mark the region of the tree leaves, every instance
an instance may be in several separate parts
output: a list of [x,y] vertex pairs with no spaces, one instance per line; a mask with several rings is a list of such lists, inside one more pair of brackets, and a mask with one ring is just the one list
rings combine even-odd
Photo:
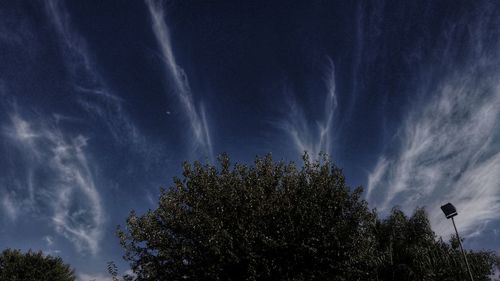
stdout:
[[[378,222],[376,230],[378,245],[378,252],[381,253],[377,268],[377,277],[382,280],[469,280],[462,254],[457,247],[453,247],[453,237],[449,245],[436,237],[430,226],[427,215],[424,209],[417,209],[409,219],[400,209],[393,209],[391,215],[384,220]],[[494,269],[499,267],[498,258],[494,253],[485,251],[475,252],[469,251],[467,254],[475,280],[490,280],[489,276],[494,273]]]
[[45,256],[41,251],[37,252],[28,251],[26,254],[18,250],[5,249],[0,255],[0,280],[5,281],[74,281],[75,279],[74,273],[70,266],[64,263],[60,257]]
[[[325,155],[320,161],[311,161],[306,153],[301,169],[292,163],[274,162],[270,155],[256,159],[253,166],[232,165],[227,155],[220,156],[218,166],[198,163],[184,163],[183,178],[176,178],[172,187],[162,191],[159,201],[159,207],[141,216],[131,213],[124,228],[119,228],[118,235],[126,252],[125,259],[129,261],[138,281],[153,280],[449,280],[462,280],[463,272],[454,269],[461,264],[459,252],[435,237],[424,209],[419,209],[409,218],[396,208],[387,219],[380,220],[374,211],[369,210],[367,202],[362,199],[362,188],[351,189],[346,183],[342,171],[329,162]],[[483,280],[495,265],[494,254],[486,252],[470,253],[477,280]]]

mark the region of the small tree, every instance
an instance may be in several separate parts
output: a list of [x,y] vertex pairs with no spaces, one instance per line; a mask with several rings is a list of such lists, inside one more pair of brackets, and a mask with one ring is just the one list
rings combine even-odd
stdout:
[[[457,237],[453,237],[450,244],[445,243],[441,238],[437,239],[431,228],[425,209],[417,209],[409,219],[401,210],[395,208],[389,217],[377,223],[376,233],[378,242],[379,262],[377,269],[377,278],[381,280],[392,280],[396,281],[405,280],[470,280],[462,254],[458,248]],[[490,276],[499,265],[499,261],[494,252],[482,251],[476,252],[468,251],[467,255],[474,277],[476,281],[490,280]]]
[[37,252],[28,251],[27,253],[23,253],[19,250],[6,249],[0,255],[0,280],[5,281],[74,281],[75,279],[74,272],[69,265],[65,264],[60,257],[53,257],[49,255],[44,255],[41,251]]
[[305,155],[303,168],[297,168],[294,164],[274,163],[271,157],[257,158],[253,167],[242,165],[231,166],[229,159],[226,155],[219,158],[220,167],[198,163],[184,165],[183,179],[175,179],[175,186],[162,191],[158,208],[140,216],[132,212],[127,220],[126,228],[119,230],[119,236],[126,251],[125,257],[131,264],[133,270],[137,275],[136,280],[368,280],[373,267],[375,240],[372,229],[375,224],[375,217],[361,198],[361,189],[350,190],[341,171],[324,158],[322,162],[312,162]]

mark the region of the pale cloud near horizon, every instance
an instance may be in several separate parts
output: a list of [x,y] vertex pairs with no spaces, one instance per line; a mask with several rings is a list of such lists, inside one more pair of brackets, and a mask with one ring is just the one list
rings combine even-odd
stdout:
[[214,158],[210,131],[205,110],[203,103],[196,105],[187,76],[183,69],[177,63],[172,49],[172,45],[168,27],[165,21],[165,17],[163,7],[158,1],[150,0],[146,0],[151,18],[152,28],[161,52],[164,64],[170,79],[173,83],[173,89],[190,123],[192,135],[194,136],[194,143],[195,148],[200,149],[211,161]]
[[[392,206],[398,205],[409,214],[417,207],[426,207],[433,227],[439,235],[448,236],[454,231],[438,207],[450,201],[457,207],[459,214],[457,221],[461,230],[469,237],[477,235],[487,227],[499,222],[500,204],[500,129],[497,124],[500,119],[500,77],[499,42],[484,44],[489,38],[483,22],[488,22],[493,15],[485,14],[474,24],[469,21],[463,21],[464,28],[470,36],[469,41],[463,40],[461,25],[455,25],[445,36],[449,41],[444,42],[448,46],[441,58],[442,66],[431,67],[430,73],[437,75],[423,75],[418,88],[413,90],[422,93],[423,101],[414,102],[395,138],[395,144],[379,157],[378,161],[368,177],[368,184],[366,198],[383,213],[387,213]],[[463,44],[467,44],[468,56],[462,66],[454,62],[453,41],[460,37]],[[436,86],[430,79],[437,80]]]
[[77,281],[93,281],[91,280],[98,281],[113,281],[112,277],[107,274],[93,274],[81,273],[77,275]]
[[[93,280],[98,281],[113,281],[113,279],[110,275],[110,274],[99,273],[95,274],[89,273],[80,273],[78,274],[77,275],[77,281],[89,281]],[[127,270],[121,275],[124,275],[135,276],[132,271],[133,270]]]
[[[16,113],[11,115],[11,124],[3,127],[3,135],[10,140],[9,144],[11,152],[16,159],[22,159],[19,164],[9,167],[25,174],[26,179],[16,178],[17,183],[5,191],[3,206],[6,213],[13,219],[21,215],[31,215],[43,220],[48,219],[56,232],[73,242],[77,250],[97,254],[102,233],[102,227],[105,220],[101,200],[86,150],[88,140],[82,135],[73,136],[66,134],[61,130],[50,120],[45,120],[38,117],[34,120],[29,120]],[[46,235],[45,240],[49,246],[53,244],[53,238]],[[48,207],[51,213],[38,213],[39,209]],[[38,182],[36,190],[32,187],[34,181]],[[42,170],[44,175],[39,175]]]
[[[460,211],[460,221],[464,232],[470,234],[482,224],[498,219],[500,208],[500,173],[500,153],[495,139],[496,125],[500,111],[500,87],[488,90],[483,87],[477,87],[471,79],[464,78],[448,83],[442,87],[439,96],[428,104],[422,112],[416,111],[408,120],[401,134],[401,149],[394,155],[383,155],[368,178],[367,197],[383,212],[398,204],[409,212],[420,205],[429,207],[431,220],[439,234],[451,234],[451,228],[442,225],[443,219],[439,206],[452,201]],[[479,91],[493,91],[488,98],[479,98]],[[372,198],[375,192],[382,192],[383,196],[378,199]]]

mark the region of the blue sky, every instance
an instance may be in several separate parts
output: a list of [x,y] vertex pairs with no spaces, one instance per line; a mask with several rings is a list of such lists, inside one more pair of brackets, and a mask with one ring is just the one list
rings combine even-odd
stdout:
[[40,249],[61,256],[75,267],[80,280],[105,280],[106,261],[114,260],[124,272],[127,268],[120,258],[123,253],[114,234],[117,224],[122,224],[132,208],[140,213],[155,206],[160,187],[169,187],[186,159],[212,162],[221,152],[227,152],[235,162],[251,163],[256,156],[271,153],[276,160],[299,161],[304,150],[314,156],[323,150],[344,170],[350,186],[365,186],[365,199],[383,215],[397,205],[410,214],[418,206],[426,207],[436,233],[447,238],[454,229],[444,218],[438,206],[452,201],[460,212],[456,222],[464,235],[466,248],[500,250],[500,114],[500,10],[500,4],[490,1],[108,1],[50,1],[4,1],[0,3],[0,188],[0,248]]

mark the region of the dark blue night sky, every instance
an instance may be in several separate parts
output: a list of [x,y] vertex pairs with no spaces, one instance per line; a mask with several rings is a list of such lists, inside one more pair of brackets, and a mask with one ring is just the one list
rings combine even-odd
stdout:
[[219,153],[227,152],[235,162],[251,164],[255,156],[271,153],[276,160],[299,162],[304,150],[314,157],[324,151],[344,170],[350,186],[364,185],[366,200],[383,215],[397,205],[410,214],[418,206],[426,207],[436,233],[447,239],[453,230],[438,206],[452,201],[460,212],[457,221],[467,248],[500,250],[500,16],[500,4],[496,1],[124,1],[53,1],[0,1],[0,248],[39,249],[62,257],[76,268],[80,280],[106,280],[106,261],[114,260],[124,272],[127,268],[114,230],[133,209],[140,213],[155,207],[160,187],[170,187],[173,176],[180,175],[182,161],[214,162]]

